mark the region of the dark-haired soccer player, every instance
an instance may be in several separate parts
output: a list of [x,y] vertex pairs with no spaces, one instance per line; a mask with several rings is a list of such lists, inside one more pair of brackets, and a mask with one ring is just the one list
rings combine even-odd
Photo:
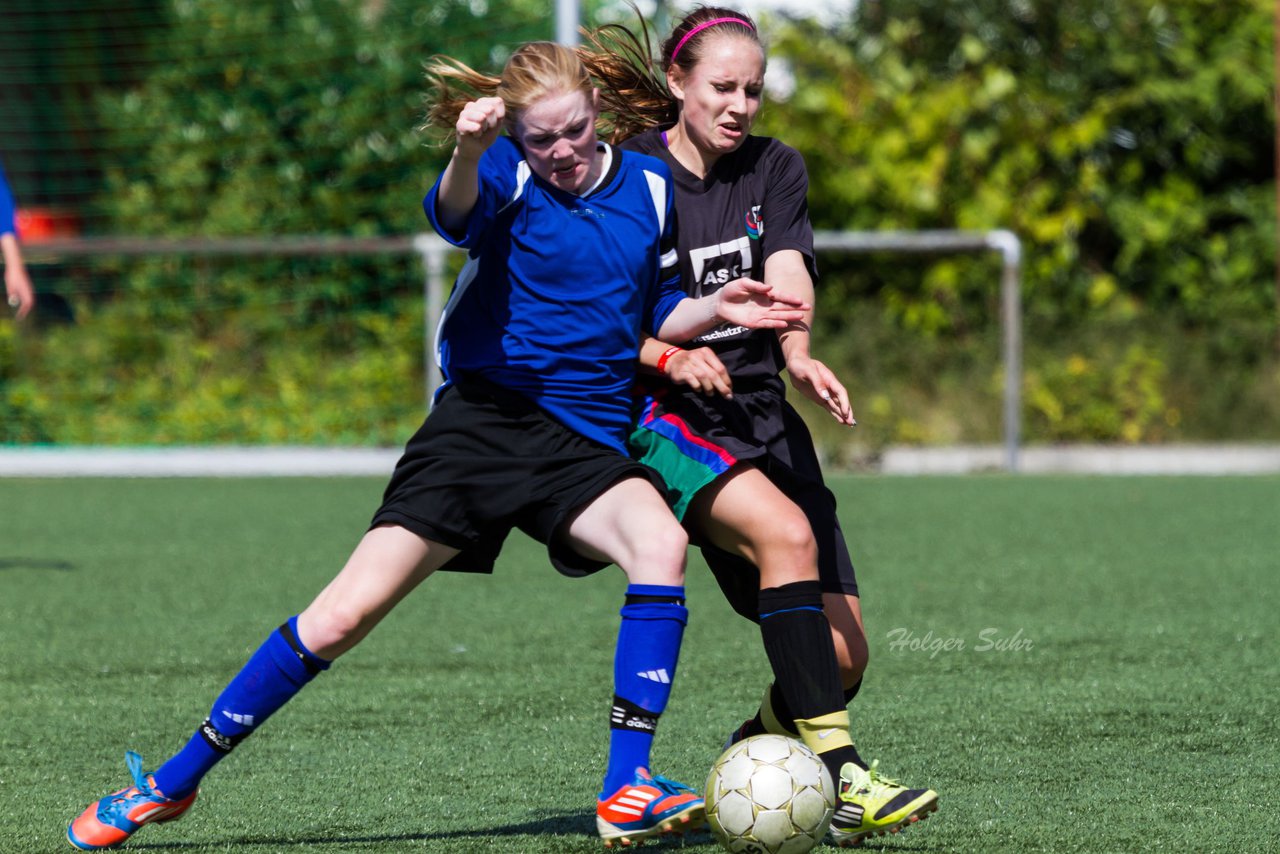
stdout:
[[[862,760],[850,736],[847,704],[857,690],[868,656],[853,565],[806,425],[786,400],[781,372],[785,367],[793,386],[847,426],[855,423],[846,391],[831,371],[810,354],[810,312],[783,330],[754,330],[729,321],[691,340],[687,348],[653,340],[645,342],[641,360],[671,381],[651,383],[632,440],[635,456],[659,470],[680,497],[676,508],[736,611],[758,622],[774,678],[757,715],[736,730],[731,740],[766,731],[798,736],[825,760],[841,792],[830,834],[842,847],[908,824],[937,808],[934,791],[901,787]],[[808,181],[802,157],[780,141],[750,134],[764,95],[765,53],[753,20],[732,8],[698,7],[681,19],[660,46],[660,77],[647,62],[648,46],[624,27],[604,27],[582,54],[603,85],[602,98],[624,148],[655,156],[670,167],[676,184],[680,265],[686,291],[692,296],[710,295],[745,275],[812,304],[816,273],[806,197]]]

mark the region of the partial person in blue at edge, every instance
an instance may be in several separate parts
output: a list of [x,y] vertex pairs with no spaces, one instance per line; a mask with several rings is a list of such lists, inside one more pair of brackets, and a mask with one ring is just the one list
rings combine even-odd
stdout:
[[26,317],[35,307],[34,291],[23,259],[15,221],[15,201],[0,164],[0,251],[4,259],[6,297],[8,306],[16,311],[16,317],[20,320]]

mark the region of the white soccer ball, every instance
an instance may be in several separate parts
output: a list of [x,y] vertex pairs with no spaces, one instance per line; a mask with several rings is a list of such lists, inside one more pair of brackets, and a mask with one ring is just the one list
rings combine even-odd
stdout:
[[836,790],[829,773],[817,755],[798,740],[778,735],[757,735],[731,745],[714,763],[706,783],[705,796],[707,819],[716,838],[727,851],[755,854],[803,854],[819,843],[827,831],[835,806]]

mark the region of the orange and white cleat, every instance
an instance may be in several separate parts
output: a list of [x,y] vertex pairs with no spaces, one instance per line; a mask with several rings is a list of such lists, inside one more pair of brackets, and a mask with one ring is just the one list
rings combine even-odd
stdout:
[[638,768],[633,783],[624,786],[607,799],[597,802],[597,828],[606,848],[625,847],[639,844],[645,839],[664,834],[677,834],[705,827],[705,802],[691,787],[659,776],[653,776],[645,768]]
[[180,799],[170,799],[154,788],[154,778],[142,772],[142,756],[130,750],[126,755],[126,765],[133,779],[133,785],[104,797],[88,806],[67,828],[67,840],[78,849],[92,851],[112,848],[124,842],[135,832],[148,823],[173,821],[180,818],[194,802],[198,794],[198,790]]

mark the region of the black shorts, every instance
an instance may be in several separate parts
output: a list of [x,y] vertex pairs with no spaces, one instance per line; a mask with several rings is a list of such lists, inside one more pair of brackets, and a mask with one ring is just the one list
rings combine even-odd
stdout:
[[644,477],[662,494],[665,488],[656,472],[565,427],[526,399],[495,386],[469,384],[466,389],[454,387],[447,390],[408,444],[394,471],[370,527],[393,524],[462,552],[445,564],[444,570],[491,573],[506,537],[514,527],[547,545],[552,564],[569,577],[586,575],[609,565],[577,554],[556,534],[570,516],[628,475]]
[[[632,440],[633,454],[665,476],[677,507],[683,508],[695,493],[739,463],[754,465],[805,513],[813,530],[819,553],[819,577],[822,591],[859,596],[854,566],[838,520],[835,497],[825,484],[811,435],[801,416],[786,401],[783,383],[779,378],[752,389],[735,388],[733,400],[690,393],[669,393],[646,398]],[[701,551],[733,609],[752,620],[758,619],[759,570],[748,560],[699,541]]]

